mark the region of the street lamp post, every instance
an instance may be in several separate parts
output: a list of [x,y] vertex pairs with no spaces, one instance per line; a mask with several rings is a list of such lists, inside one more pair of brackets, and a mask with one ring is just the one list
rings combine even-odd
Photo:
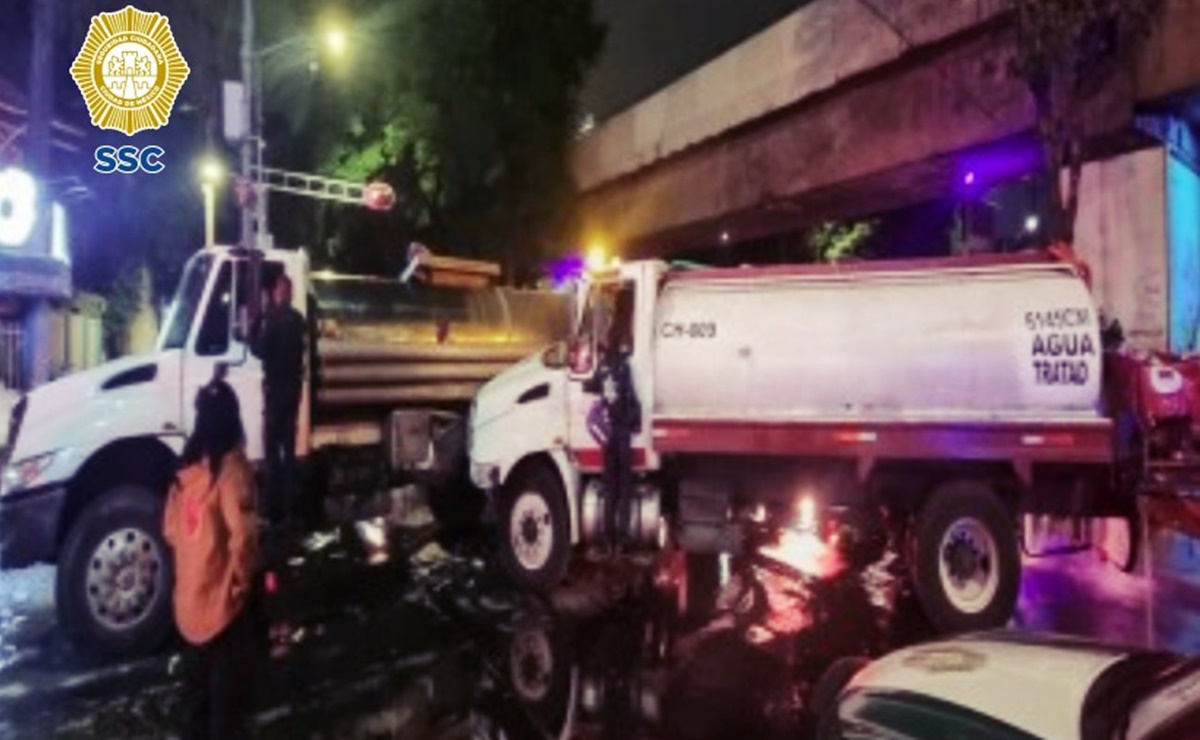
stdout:
[[204,223],[205,235],[205,247],[210,249],[215,246],[215,186],[213,183],[205,182],[201,185],[203,194],[205,217]]
[[[243,137],[241,149],[241,173],[245,184],[251,182],[251,172],[258,132],[252,128],[250,98],[252,92],[254,57],[253,43],[254,35],[254,17],[253,0],[242,0],[243,21],[242,30],[241,60],[243,89],[243,104],[241,108],[243,119]],[[254,216],[250,208],[243,206],[241,216],[241,246],[254,249],[256,246]]]
[[[261,100],[262,91],[256,87],[256,70],[267,56],[294,44],[309,40],[310,35],[303,35],[274,44],[256,52],[254,45],[254,0],[242,0],[242,39],[240,55],[242,78],[241,130],[243,134],[241,145],[242,204],[241,221],[241,245],[251,250],[250,295],[259,296],[261,275],[256,263],[262,256],[258,235],[265,231],[267,223],[266,189],[263,184]],[[344,35],[335,31],[337,39],[332,41],[335,46],[344,46]],[[258,300],[250,300],[252,317],[257,310]],[[253,209],[247,200],[252,197],[257,201]],[[258,167],[254,167],[256,156]]]
[[216,189],[224,174],[223,168],[218,159],[208,157],[201,161],[199,173],[204,205],[205,248],[215,247],[216,195]]
[[[267,192],[263,181],[265,140],[263,133],[263,66],[266,58],[286,49],[313,41],[313,34],[303,34],[280,41],[258,50],[254,48],[253,0],[243,0],[243,31],[241,55],[244,98],[242,109],[244,138],[242,144],[242,175],[247,187],[253,182],[254,209],[242,207],[242,243],[256,249],[260,240],[267,232],[268,216]],[[336,57],[344,53],[347,41],[345,32],[339,28],[332,28],[324,34],[325,43]]]

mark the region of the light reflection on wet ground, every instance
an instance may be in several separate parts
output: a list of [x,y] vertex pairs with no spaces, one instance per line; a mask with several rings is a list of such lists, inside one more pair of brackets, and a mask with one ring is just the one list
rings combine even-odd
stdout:
[[[729,613],[700,626],[679,615],[669,578],[653,579],[654,567],[589,563],[550,605],[510,591],[485,567],[470,558],[424,558],[421,567],[355,567],[333,549],[284,574],[281,594],[268,610],[276,643],[256,659],[259,679],[256,729],[263,738],[390,738],[545,737],[615,738],[803,737],[809,725],[803,709],[808,691],[828,663],[842,655],[880,653],[931,635],[911,597],[882,565],[862,574],[846,571],[808,584],[760,570],[768,608],[759,620],[740,619]],[[182,667],[174,651],[114,666],[91,665],[64,646],[53,625],[50,569],[0,576],[0,737],[160,737],[173,733],[180,715],[178,677]],[[1023,629],[1067,631],[1113,641],[1200,653],[1200,544],[1182,535],[1156,529],[1138,573],[1125,575],[1091,551],[1048,559],[1028,559],[1016,624]],[[798,548],[827,577],[833,570],[817,553]],[[658,562],[657,572],[670,572],[678,563]]]

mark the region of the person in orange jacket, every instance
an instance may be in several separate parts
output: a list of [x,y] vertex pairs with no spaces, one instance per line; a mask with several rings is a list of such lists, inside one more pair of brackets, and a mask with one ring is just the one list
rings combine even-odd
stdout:
[[250,595],[258,545],[258,525],[255,509],[254,475],[244,449],[244,433],[236,393],[219,377],[200,390],[195,401],[196,416],[193,432],[185,444],[180,467],[164,512],[164,533],[175,554],[174,614],[179,631],[193,649],[193,666],[184,685],[189,714],[185,731],[191,737],[218,738],[245,738],[253,691],[252,670],[256,657],[253,623],[246,605]]

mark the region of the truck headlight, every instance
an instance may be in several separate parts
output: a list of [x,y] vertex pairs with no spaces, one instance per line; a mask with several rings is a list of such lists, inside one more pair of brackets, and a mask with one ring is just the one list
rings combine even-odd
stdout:
[[0,494],[5,494],[28,488],[37,482],[53,461],[58,452],[54,451],[33,457],[8,465],[4,470],[0,485]]

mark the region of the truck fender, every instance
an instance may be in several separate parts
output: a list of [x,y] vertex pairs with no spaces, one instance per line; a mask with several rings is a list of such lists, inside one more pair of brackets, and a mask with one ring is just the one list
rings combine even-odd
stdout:
[[143,436],[122,439],[111,442],[91,453],[69,482],[67,499],[59,522],[55,548],[60,548],[79,514],[98,496],[119,483],[141,484],[154,491],[164,494],[182,448],[182,438],[173,436]]

